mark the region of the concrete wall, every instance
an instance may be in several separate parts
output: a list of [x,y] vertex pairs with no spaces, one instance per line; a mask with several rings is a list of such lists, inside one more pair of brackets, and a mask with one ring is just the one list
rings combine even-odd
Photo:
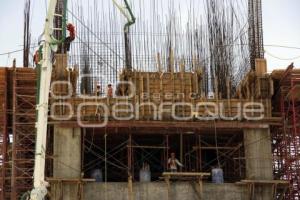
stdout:
[[[54,128],[54,157],[53,176],[54,178],[75,179],[80,178],[81,174],[81,132],[80,128],[63,128],[56,126]],[[55,198],[63,194],[63,200],[73,200],[78,199],[76,191],[78,186],[73,184],[68,184],[64,183],[63,192],[60,188],[62,187],[58,184],[51,184],[51,191],[53,199],[59,199]]]
[[56,179],[57,177],[61,178],[79,178],[81,174],[81,132],[80,128],[63,128],[54,126],[54,162],[53,175]]
[[[273,180],[272,154],[271,145],[271,140],[270,131],[267,127],[266,129],[244,129],[244,143],[246,163],[246,179],[253,180]],[[272,200],[272,188],[269,186],[255,186],[255,200]]]
[[[170,192],[168,192],[167,186],[165,182],[154,182],[150,183],[134,183],[133,186],[134,197],[133,200],[195,200],[199,200],[199,188],[198,184],[190,182],[177,182],[171,183]],[[127,183],[87,183],[84,187],[84,199],[89,200],[128,200],[128,187]],[[203,199],[208,200],[241,200],[248,199],[247,192],[247,188],[244,186],[238,186],[234,184],[220,184],[204,183],[203,188]]]
[[269,129],[245,129],[244,132],[245,157],[246,159],[246,175],[247,179],[266,180],[272,180],[273,178],[272,157],[271,142],[271,138]]

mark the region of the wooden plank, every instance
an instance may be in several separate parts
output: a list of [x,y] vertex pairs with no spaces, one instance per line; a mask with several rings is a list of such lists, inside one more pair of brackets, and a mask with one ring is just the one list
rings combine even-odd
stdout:
[[[164,130],[168,128],[178,128],[187,129],[204,130],[208,130],[212,129],[216,126],[217,129],[240,130],[247,128],[269,128],[269,124],[275,125],[277,124],[281,124],[281,122],[272,122],[263,120],[258,122],[245,122],[223,121],[216,121],[216,124],[212,121],[201,121],[195,122],[187,121],[183,122],[179,121],[108,121],[106,128],[128,128],[132,127],[139,128],[164,128]],[[77,121],[58,121],[56,122],[49,122],[49,124],[57,124],[63,127],[79,127]],[[83,123],[87,124],[93,124],[96,122],[88,121],[83,121]],[[174,134],[178,134],[175,131]]]
[[162,72],[161,58],[160,53],[157,53],[157,66],[158,70],[156,71],[161,72]]
[[242,180],[239,182],[244,183],[248,183],[263,184],[289,184],[289,181],[281,180]]
[[136,148],[151,149],[165,149],[168,147],[162,146],[152,146],[138,145],[130,145],[132,146],[128,146],[126,147]]
[[76,179],[60,178],[53,178],[48,177],[47,176],[46,181],[51,182],[75,182],[73,183],[82,182],[94,182],[97,180],[93,179]]
[[162,175],[165,176],[169,177],[184,176],[189,177],[187,176],[198,177],[210,176],[211,174],[212,173],[200,172],[163,172]]

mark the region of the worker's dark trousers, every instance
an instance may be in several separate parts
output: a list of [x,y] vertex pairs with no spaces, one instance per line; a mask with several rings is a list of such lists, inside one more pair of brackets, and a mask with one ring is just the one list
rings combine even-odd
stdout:
[[70,38],[72,37],[67,37],[65,40],[64,46],[65,48],[65,52],[66,52],[70,51],[70,47],[71,43],[74,39]]

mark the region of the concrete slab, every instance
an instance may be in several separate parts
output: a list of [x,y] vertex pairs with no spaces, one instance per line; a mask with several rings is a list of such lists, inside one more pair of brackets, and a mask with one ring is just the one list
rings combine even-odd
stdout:
[[[152,182],[150,183],[134,183],[133,187],[134,195],[134,200],[199,200],[199,188],[198,184],[191,182],[179,182],[171,183],[171,184],[169,193],[166,183],[162,182]],[[128,187],[127,183],[87,183],[84,187],[84,199],[93,200],[128,200]],[[203,188],[203,199],[208,200],[243,200],[248,198],[247,193],[247,188],[244,186],[239,186],[232,183],[220,184],[204,183]]]

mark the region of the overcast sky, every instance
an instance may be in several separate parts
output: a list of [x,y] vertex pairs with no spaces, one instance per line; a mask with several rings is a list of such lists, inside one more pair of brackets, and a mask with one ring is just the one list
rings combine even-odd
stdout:
[[[300,0],[263,0],[263,13],[264,35],[264,40],[266,53],[266,57],[268,61],[268,70],[280,68],[284,68],[292,62],[294,62],[296,66],[300,67],[300,11],[299,13],[300,5]],[[0,3],[0,54],[20,49],[22,49],[23,35],[23,18],[24,0],[1,0]],[[32,0],[32,38],[34,42],[42,31],[46,9],[45,4],[45,0]],[[22,66],[22,52],[6,55],[0,55],[0,66],[10,66],[13,58],[17,57],[17,65]],[[282,48],[269,46],[270,45],[283,46],[298,47],[299,49]],[[130,0],[134,2],[139,0]]]

